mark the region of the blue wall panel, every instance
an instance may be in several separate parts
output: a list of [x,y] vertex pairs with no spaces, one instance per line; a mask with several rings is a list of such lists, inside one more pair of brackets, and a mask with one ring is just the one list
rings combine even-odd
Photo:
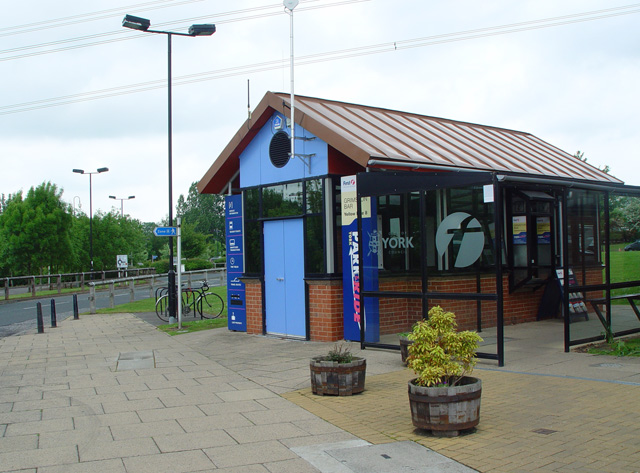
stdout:
[[[316,155],[306,159],[310,167],[297,157],[291,160],[281,168],[275,167],[271,162],[269,156],[269,147],[272,137],[277,131],[272,122],[277,115],[286,124],[283,115],[276,112],[257,134],[240,156],[240,172],[241,188],[303,179],[316,176],[322,176],[328,174],[328,167],[327,144],[297,124],[295,130],[296,137],[316,138],[312,140],[295,139],[295,154],[314,154]],[[290,135],[290,129],[285,126],[283,130]]]

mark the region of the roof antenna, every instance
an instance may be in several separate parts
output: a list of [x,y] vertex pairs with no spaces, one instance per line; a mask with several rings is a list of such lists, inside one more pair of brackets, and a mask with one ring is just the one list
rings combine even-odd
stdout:
[[294,100],[294,54],[293,19],[293,10],[298,4],[300,0],[284,0],[283,4],[290,16],[290,71],[291,89],[290,93],[291,97],[291,119],[290,123],[291,133],[291,148],[290,159],[295,158],[295,128],[294,113],[295,109]]
[[250,79],[247,79],[247,106],[248,116],[248,120],[251,120],[251,116],[250,99]]

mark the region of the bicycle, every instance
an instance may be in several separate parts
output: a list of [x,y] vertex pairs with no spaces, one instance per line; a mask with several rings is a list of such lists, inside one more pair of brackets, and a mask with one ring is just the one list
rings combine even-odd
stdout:
[[[182,311],[183,315],[193,314],[194,318],[199,315],[201,319],[214,319],[219,317],[222,313],[224,309],[224,302],[221,296],[213,292],[207,292],[209,289],[208,283],[204,281],[200,289],[195,289],[188,287],[181,289],[181,295]],[[169,296],[167,287],[156,289],[156,305],[155,303],[156,314],[162,321],[169,322]]]

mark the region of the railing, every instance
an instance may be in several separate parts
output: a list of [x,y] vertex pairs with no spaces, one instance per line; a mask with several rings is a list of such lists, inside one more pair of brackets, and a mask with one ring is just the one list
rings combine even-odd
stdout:
[[[154,292],[160,285],[166,285],[167,273],[158,274],[123,278],[105,281],[93,281],[89,283],[89,292],[90,314],[96,314],[96,288],[103,286],[108,286],[109,296],[109,308],[115,308],[115,289],[117,285],[128,284],[130,297],[130,302],[134,302],[135,298],[135,284],[140,281],[149,282],[149,298],[155,298]],[[191,286],[193,282],[202,281],[207,281],[210,287],[222,286],[226,285],[226,268],[220,269],[212,269],[183,272],[184,283],[188,286]]]
[[[4,278],[0,278],[0,283],[4,288],[4,300],[9,300],[11,293],[30,293],[32,297],[38,297],[38,292],[47,291],[56,291],[60,295],[63,289],[70,288],[82,288],[89,283],[99,281],[103,283],[114,279],[128,281],[132,278],[148,279],[154,277],[162,277],[162,274],[159,275],[155,273],[155,268],[131,268],[133,269],[86,272],[53,274]],[[220,268],[224,271],[226,268]]]

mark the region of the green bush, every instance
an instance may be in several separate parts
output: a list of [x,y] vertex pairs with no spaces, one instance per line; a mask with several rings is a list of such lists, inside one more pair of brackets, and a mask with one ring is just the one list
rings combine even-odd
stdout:
[[213,264],[209,261],[205,259],[199,259],[195,258],[191,259],[185,261],[185,271],[195,271],[200,270],[209,269],[213,268]]
[[471,373],[476,362],[476,352],[482,339],[477,333],[469,331],[458,332],[456,328],[455,315],[451,312],[445,312],[439,305],[429,310],[429,319],[416,323],[408,337],[413,343],[409,348],[408,366],[419,376],[413,383],[420,386],[455,386],[466,374]]

